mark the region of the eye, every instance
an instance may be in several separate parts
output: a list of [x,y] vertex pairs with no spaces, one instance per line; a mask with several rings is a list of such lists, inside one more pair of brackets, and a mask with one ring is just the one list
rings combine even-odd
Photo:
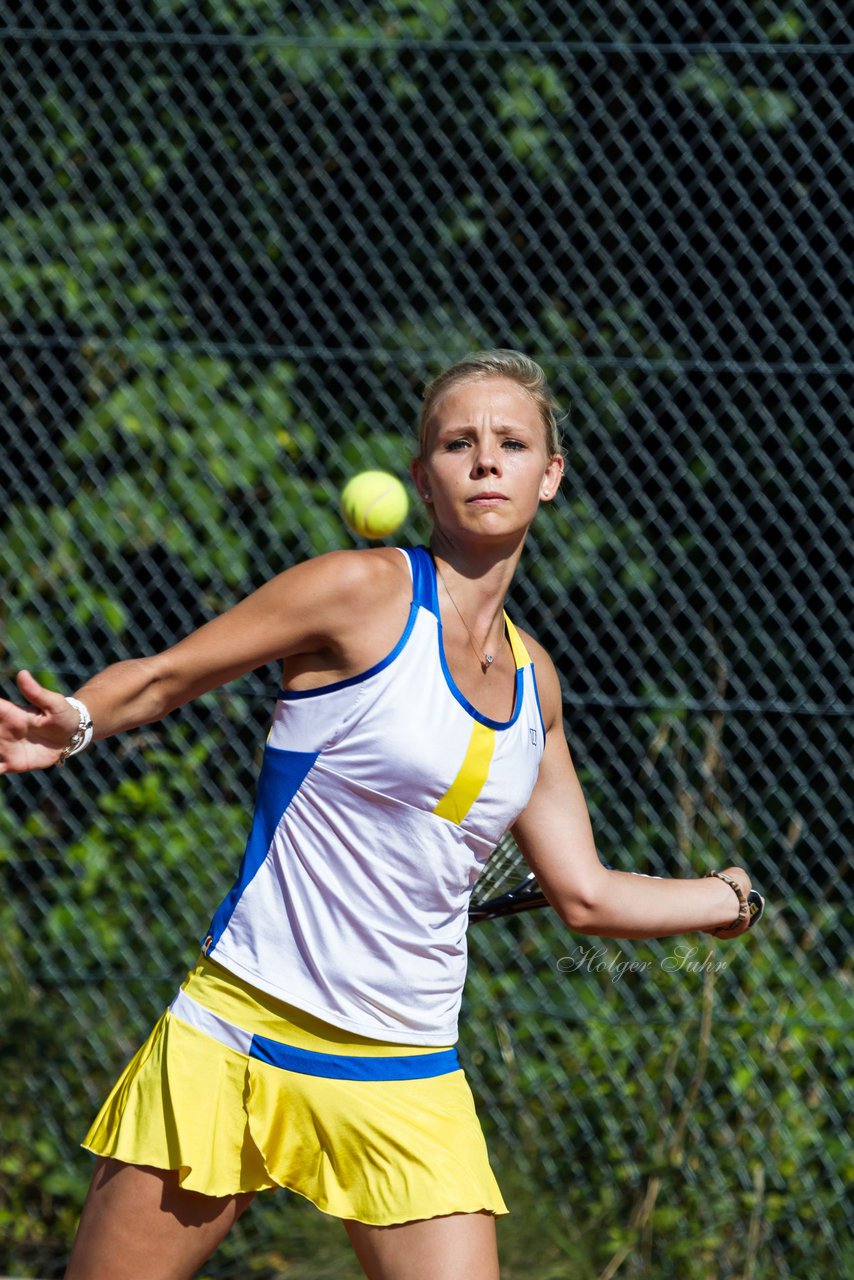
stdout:
[[469,442],[467,438],[459,437],[446,443],[445,447],[447,451],[457,451],[468,446]]
[[525,450],[528,446],[522,441],[513,438],[503,441],[504,447],[513,450]]

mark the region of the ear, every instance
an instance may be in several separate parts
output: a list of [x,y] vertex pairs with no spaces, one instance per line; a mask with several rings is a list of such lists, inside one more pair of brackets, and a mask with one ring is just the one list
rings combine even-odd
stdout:
[[431,486],[425,465],[421,458],[414,458],[410,465],[410,473],[415,488],[420,497],[426,502],[430,502],[432,497]]
[[540,490],[540,501],[550,501],[556,496],[564,473],[564,460],[561,455],[557,454],[551,456],[543,477]]

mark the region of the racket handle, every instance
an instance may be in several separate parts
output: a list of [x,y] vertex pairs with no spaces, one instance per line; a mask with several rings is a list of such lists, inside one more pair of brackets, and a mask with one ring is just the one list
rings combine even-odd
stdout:
[[749,917],[748,929],[752,928],[762,917],[765,907],[765,899],[755,890],[751,889],[747,896],[747,900]]
[[529,875],[526,879],[504,894],[486,902],[471,906],[468,913],[469,922],[473,923],[516,914],[548,905],[548,901],[537,885],[533,875]]

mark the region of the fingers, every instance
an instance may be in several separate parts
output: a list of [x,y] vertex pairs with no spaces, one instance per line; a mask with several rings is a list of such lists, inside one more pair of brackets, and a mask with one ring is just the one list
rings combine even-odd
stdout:
[[733,923],[733,927],[723,926],[702,931],[723,940],[739,937],[760,920],[764,910],[764,899],[752,886],[748,873],[741,867],[729,866],[724,871],[710,873],[720,877],[730,883],[730,887],[736,890],[740,906],[738,919]]
[[0,737],[0,775],[18,774],[50,768],[56,764],[60,753],[59,748],[35,744],[24,740],[12,743],[4,742]]
[[41,711],[48,712],[52,711],[57,712],[62,711],[67,705],[63,697],[40,684],[27,669],[22,669],[17,676],[17,684],[22,695],[30,705]]
[[751,888],[747,894],[748,912],[746,920],[735,929],[716,929],[705,931],[717,938],[723,940],[729,940],[741,936],[759,922],[764,912],[765,906],[765,899],[755,890]]
[[77,714],[62,695],[47,689],[26,670],[22,670],[17,677],[18,688],[27,704],[23,706],[0,698],[0,774],[21,773],[50,767],[55,764],[77,725]]
[[747,872],[742,867],[729,867],[724,869],[724,873],[737,881],[746,896],[751,890],[751,881]]

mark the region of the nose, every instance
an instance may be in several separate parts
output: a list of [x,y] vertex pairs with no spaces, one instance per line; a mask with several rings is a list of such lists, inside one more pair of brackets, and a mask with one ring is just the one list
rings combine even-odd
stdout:
[[490,435],[485,435],[479,439],[476,445],[472,462],[472,471],[475,476],[482,476],[488,474],[498,474],[500,470],[500,454],[495,441]]

